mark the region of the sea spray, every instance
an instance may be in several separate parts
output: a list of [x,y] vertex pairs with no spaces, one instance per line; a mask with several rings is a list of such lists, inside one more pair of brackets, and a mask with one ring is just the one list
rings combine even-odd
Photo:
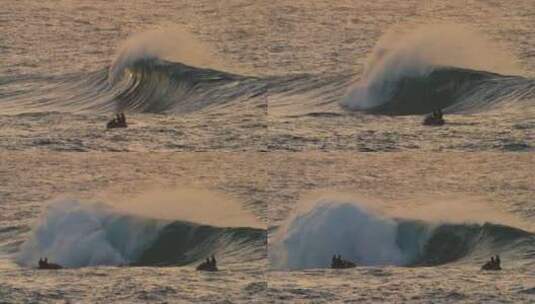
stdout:
[[194,112],[209,107],[235,102],[242,107],[244,100],[248,101],[254,98],[257,103],[265,103],[266,84],[263,79],[225,72],[231,66],[233,70],[237,70],[237,64],[224,64],[220,56],[214,56],[210,48],[196,39],[192,34],[177,26],[167,26],[135,34],[120,44],[111,65],[89,73],[85,71],[56,77],[38,77],[31,80],[44,83],[40,87],[26,91],[22,94],[12,94],[2,100],[2,114],[16,114],[30,112],[53,111],[109,114],[110,112],[161,113],[177,114]]
[[[424,26],[412,29],[408,32],[397,29],[384,35],[377,44],[369,59],[361,79],[348,92],[341,102],[344,107],[353,110],[370,110],[391,102],[399,97],[399,91],[408,84],[403,79],[426,79],[435,69],[443,67],[487,71],[493,71],[499,73],[517,73],[518,69],[512,61],[510,56],[494,44],[488,42],[479,34],[462,25],[444,25]],[[429,83],[419,87],[413,84],[413,89],[421,91],[430,90],[444,90],[446,86],[456,86],[458,82],[443,81],[434,87]],[[431,99],[419,101],[423,104],[435,102],[433,92],[422,92],[418,95],[414,92],[403,97],[409,99]],[[435,106],[446,106],[449,101],[445,101]],[[445,98],[454,98],[451,94]],[[423,111],[429,111],[432,105]]]
[[16,259],[19,264],[28,266],[35,265],[38,259],[42,257],[47,257],[49,261],[61,264],[66,267],[75,267],[99,265],[120,265],[132,262],[141,254],[143,249],[154,240],[164,223],[152,220],[143,219],[118,213],[112,208],[102,203],[85,203],[75,200],[64,199],[50,204],[31,232],[29,238],[21,247]]
[[150,218],[164,219],[172,221],[180,220],[194,223],[220,227],[245,227],[264,228],[265,224],[260,221],[254,215],[243,208],[242,204],[224,193],[217,191],[189,187],[187,188],[180,188],[163,190],[159,189],[146,190],[132,197],[126,197],[114,195],[110,197],[114,207],[122,212]]
[[274,243],[270,243],[270,261],[275,268],[288,268],[293,269],[326,267],[330,264],[331,258],[334,254],[338,254],[361,265],[381,265],[388,264],[401,265],[407,262],[407,258],[399,248],[396,243],[397,224],[393,220],[374,215],[362,207],[350,202],[336,201],[325,199],[318,202],[314,208],[303,214],[299,214],[291,219],[289,223],[279,230]]
[[[131,201],[131,212],[126,211],[128,205],[120,203],[113,207],[104,203],[84,202],[74,199],[63,199],[54,201],[49,204],[14,257],[18,264],[31,267],[35,265],[40,258],[47,257],[49,261],[70,268],[103,265],[126,265],[147,266],[186,265],[197,262],[213,254],[217,254],[222,262],[228,263],[250,261],[265,258],[267,241],[265,229],[250,227],[245,225],[262,226],[253,217],[237,209],[232,202],[225,202],[223,197],[220,208],[227,211],[218,213],[217,200],[211,200],[214,212],[207,210],[207,201],[195,207],[195,203],[214,197],[209,192],[197,199],[192,198],[198,191],[184,191],[152,194]],[[147,216],[161,214],[151,208],[167,210],[167,217],[157,218]],[[179,197],[171,200],[171,193],[184,195],[182,204]],[[241,218],[243,226],[238,225]],[[199,214],[203,208],[205,214]],[[187,219],[201,221],[192,222]]]
[[271,267],[275,269],[291,269],[324,268],[329,267],[333,255],[339,255],[362,266],[380,266],[384,265],[407,266],[433,266],[456,262],[479,263],[494,254],[499,253],[509,259],[518,256],[522,256],[535,246],[535,237],[532,233],[516,228],[498,224],[486,223],[452,223],[437,221],[427,221],[419,219],[389,217],[365,207],[355,201],[323,198],[313,204],[311,208],[300,210],[279,227],[270,239],[269,250],[269,259]]
[[143,60],[152,59],[164,59],[169,61],[185,63],[199,67],[222,67],[215,62],[217,62],[207,46],[195,38],[192,34],[178,26],[168,26],[134,34],[125,41],[120,44],[115,57],[109,71],[109,79],[111,83],[115,83],[122,75],[124,71],[135,63]]

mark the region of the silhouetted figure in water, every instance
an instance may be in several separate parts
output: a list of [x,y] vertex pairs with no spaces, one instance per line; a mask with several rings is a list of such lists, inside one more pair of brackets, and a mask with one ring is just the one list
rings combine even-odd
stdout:
[[212,255],[211,258],[206,258],[206,261],[197,266],[197,268],[196,269],[200,271],[218,271],[218,269],[216,263],[217,263],[214,255]]
[[501,270],[501,262],[498,254],[496,257],[497,258],[491,257],[491,259],[480,268],[483,270]]
[[423,122],[424,125],[433,126],[440,126],[444,124],[445,122],[443,118],[443,114],[440,108],[436,110],[433,110],[432,114],[425,117],[424,121]]
[[38,263],[39,269],[59,269],[63,268],[61,265],[53,263],[49,263],[47,258],[45,257],[44,259],[40,258]]
[[432,116],[436,119],[443,119],[443,114],[441,110],[442,109],[436,109],[438,110],[434,110]]
[[214,255],[211,256],[211,261],[210,261],[212,266],[215,267],[217,267],[217,263]]
[[356,264],[350,261],[342,259],[341,255],[336,256],[335,254],[332,259],[331,266],[331,268],[335,269],[339,269],[350,268],[356,267]]
[[124,113],[117,113],[115,118],[114,118],[107,123],[107,129],[118,128],[127,128],[128,126],[126,121],[126,117]]
[[124,113],[122,113],[122,112],[118,114],[119,122],[119,124],[125,127],[127,127],[126,117]]

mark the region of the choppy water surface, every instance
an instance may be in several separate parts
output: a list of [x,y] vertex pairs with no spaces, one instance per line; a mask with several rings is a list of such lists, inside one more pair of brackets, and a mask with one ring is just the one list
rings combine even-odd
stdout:
[[[0,299],[9,302],[31,301],[140,302],[344,302],[531,302],[535,300],[534,246],[533,151],[535,144],[535,7],[531,1],[337,1],[210,1],[58,2],[26,0],[2,2],[0,52],[0,219]],[[115,210],[111,199],[101,205],[96,197],[102,192],[131,197],[156,184],[169,188],[191,186],[227,193],[269,228],[218,226],[184,220],[133,215]],[[436,197],[449,196],[460,206],[473,197],[510,218],[493,216],[460,220],[415,216]],[[386,203],[388,210],[401,205],[411,212],[401,217],[369,211],[359,198],[337,199],[340,192],[360,193]],[[364,267],[339,271],[326,269],[333,248]],[[197,273],[193,268],[205,256],[216,252],[224,270],[214,274]],[[31,267],[43,253],[72,268],[55,272],[40,272]],[[321,205],[304,212],[296,207],[303,195],[328,188]],[[490,254],[501,253],[505,270],[499,273],[479,272],[479,266]],[[443,107],[447,124],[442,127],[425,127],[421,123],[424,114]],[[118,111],[125,111],[130,127],[105,131],[105,123]],[[183,152],[178,155],[147,152]],[[271,250],[266,254],[267,233]]]
[[[218,302],[223,299],[233,302],[264,302],[267,287],[265,278],[267,235],[265,228],[266,216],[265,183],[261,160],[256,161],[256,155],[236,155],[225,153],[130,153],[120,156],[116,153],[45,152],[37,154],[24,151],[18,153],[2,152],[0,236],[0,298],[9,303],[32,301],[43,302],[71,301],[80,302]],[[200,273],[194,268],[212,253],[216,256],[220,271],[216,273]],[[36,261],[43,256],[68,268],[56,271],[36,270]],[[187,189],[178,193],[161,194],[174,189]],[[214,195],[204,195],[216,190]]]
[[[426,303],[431,302],[515,302],[528,303],[533,301],[534,271],[533,199],[532,172],[535,166],[529,154],[475,153],[379,153],[355,155],[351,152],[343,153],[290,153],[274,157],[270,162],[281,164],[275,169],[279,176],[271,179],[272,197],[269,204],[269,249],[268,296],[278,301],[300,301],[341,302],[345,301]],[[334,253],[361,265],[355,269],[335,270],[328,268]],[[498,273],[481,271],[480,267],[494,254],[500,254],[504,271]]]
[[[222,5],[163,2],[151,8],[149,16],[142,14],[150,4],[139,1],[120,10],[112,4],[101,3],[91,6],[76,2],[56,7],[29,1],[7,4],[8,15],[2,20],[9,30],[2,44],[4,63],[1,83],[2,125],[5,132],[3,146],[14,151],[34,147],[53,150],[100,151],[289,150],[318,150],[393,151],[411,150],[442,151],[532,151],[534,86],[529,4],[518,2],[497,7],[477,1],[444,6],[439,2],[422,7],[415,2],[402,5],[338,3],[327,5],[319,3],[230,3]],[[125,111],[130,115],[131,129],[104,133],[104,125],[114,111]],[[422,114],[444,107],[448,123],[444,128],[421,127]],[[198,40],[205,44],[190,51],[199,57],[183,55]],[[468,18],[461,11],[473,11],[479,18]],[[145,32],[158,25],[164,33]],[[393,10],[384,10],[382,5],[391,6]]]

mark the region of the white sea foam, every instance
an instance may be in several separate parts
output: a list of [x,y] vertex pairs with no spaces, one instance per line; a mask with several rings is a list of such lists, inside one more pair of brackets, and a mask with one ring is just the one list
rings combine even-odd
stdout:
[[187,31],[177,26],[167,26],[134,34],[121,44],[110,67],[109,74],[109,81],[112,83],[116,82],[123,74],[124,70],[136,62],[145,59],[150,59],[159,58],[171,61],[183,63],[198,67],[208,67],[217,68],[218,64],[206,45],[202,43]]
[[509,74],[517,73],[519,69],[508,54],[497,45],[488,41],[480,34],[464,26],[447,24],[440,25],[427,25],[408,30],[396,28],[385,34],[378,42],[369,58],[363,74],[357,84],[351,87],[341,102],[343,106],[356,110],[365,110],[388,102],[398,88],[397,81],[404,77],[414,77],[425,76],[438,66],[466,68]]
[[348,259],[366,265],[380,265],[389,264],[400,265],[406,262],[407,258],[396,244],[397,230],[397,223],[391,219],[381,217],[352,202],[323,199],[317,203],[313,209],[295,216],[277,232],[274,242],[270,244],[270,262],[274,268],[312,268],[329,267],[331,257],[335,254],[339,254]]
[[144,220],[118,213],[110,207],[101,203],[83,203],[76,200],[64,199],[50,204],[45,211],[30,233],[29,238],[21,247],[16,259],[19,264],[30,266],[36,265],[39,258],[47,257],[50,262],[58,263],[66,267],[76,267],[98,265],[118,265],[131,262],[141,251],[157,234],[161,226],[158,222]]

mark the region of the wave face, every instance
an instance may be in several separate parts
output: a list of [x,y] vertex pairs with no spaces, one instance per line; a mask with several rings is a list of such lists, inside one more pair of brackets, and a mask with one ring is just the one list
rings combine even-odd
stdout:
[[[197,68],[178,63],[173,63],[157,59],[145,59],[135,63],[127,72],[130,77],[130,87],[116,97],[117,107],[122,111],[160,113],[170,112],[175,113],[189,113],[213,106],[226,104],[232,101],[237,101],[260,96],[266,92],[265,85],[262,80],[257,78],[241,76],[209,69]],[[263,102],[260,97],[259,102]]]
[[29,239],[21,245],[15,259],[21,265],[34,266],[40,257],[48,257],[49,261],[68,267],[78,267],[102,265],[124,265],[147,266],[185,265],[196,262],[214,254],[227,263],[249,261],[265,258],[266,230],[251,228],[224,228],[180,221],[168,221],[149,219],[119,213],[105,204],[83,204],[76,201],[66,200],[51,204],[38,224],[30,233]]
[[525,253],[525,248],[535,248],[535,235],[516,228],[487,223],[483,224],[464,224],[432,223],[414,220],[387,218],[373,214],[352,203],[327,201],[322,201],[314,209],[291,220],[287,226],[279,228],[272,247],[270,243],[270,262],[273,267],[283,269],[328,268],[333,254],[340,254],[345,258],[366,266],[390,265],[407,266],[434,266],[464,260],[486,259],[492,255],[498,253],[507,258],[514,255]]
[[0,100],[3,113],[16,113],[36,111],[53,111],[106,113],[112,111],[122,111],[134,113],[190,113],[211,107],[224,106],[232,102],[241,105],[245,102],[249,104],[264,103],[262,96],[266,91],[265,85],[261,79],[237,75],[209,69],[198,68],[179,63],[171,62],[156,58],[142,58],[115,72],[114,80],[110,82],[109,67],[95,72],[48,77],[27,77],[8,80],[4,82],[6,92]]
[[[424,114],[440,108],[450,113],[460,113],[484,111],[499,105],[509,106],[518,102],[529,100],[532,104],[535,96],[535,80],[516,76],[506,76],[506,74],[517,73],[519,69],[508,54],[497,45],[485,39],[482,35],[463,26],[453,24],[424,25],[410,29],[395,28],[381,37],[370,56],[361,78],[348,92],[341,102],[346,109],[382,114],[395,115]],[[498,71],[499,74],[486,71]]]
[[450,113],[466,113],[486,110],[494,106],[529,100],[535,98],[535,81],[517,76],[505,76],[494,73],[451,67],[434,67],[420,73],[395,77],[368,82],[361,82],[344,97],[342,105],[351,110],[361,110],[372,113],[392,115],[401,115],[424,114],[431,112],[436,109],[443,109]]

